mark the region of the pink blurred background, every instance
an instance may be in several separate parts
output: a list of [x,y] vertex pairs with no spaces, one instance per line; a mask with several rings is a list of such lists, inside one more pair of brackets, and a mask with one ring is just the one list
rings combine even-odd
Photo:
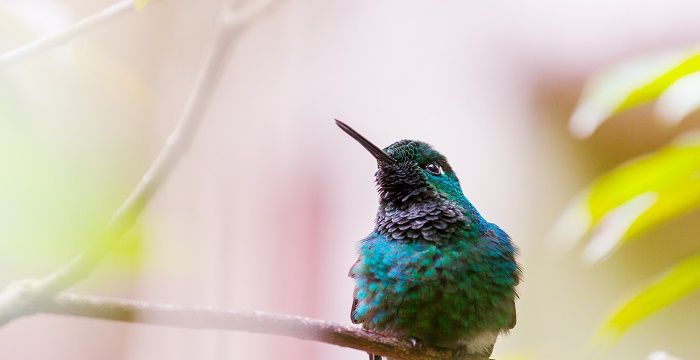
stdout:
[[[568,199],[597,174],[625,159],[652,149],[700,120],[692,117],[681,129],[665,129],[638,110],[606,125],[591,139],[580,143],[566,132],[566,122],[585,78],[604,65],[647,52],[695,45],[700,37],[698,1],[467,1],[356,1],[284,0],[248,27],[234,48],[194,144],[140,221],[141,242],[138,259],[122,275],[118,259],[113,259],[74,291],[155,301],[299,314],[348,324],[353,283],[346,275],[355,258],[354,245],[372,230],[377,201],[373,182],[375,163],[365,151],[336,128],[332,118],[342,119],[382,146],[407,137],[427,141],[449,157],[467,195],[488,219],[501,225],[520,247],[525,271],[516,329],[497,343],[496,359],[644,359],[652,350],[669,349],[689,359],[700,357],[696,336],[699,297],[695,295],[637,327],[614,346],[603,347],[591,339],[596,328],[614,306],[694,243],[693,234],[678,227],[664,228],[648,237],[671,233],[681,240],[661,256],[650,256],[668,244],[645,241],[605,263],[592,267],[581,262],[578,252],[558,252],[546,235]],[[220,1],[161,0],[57,49],[0,70],[2,122],[16,122],[27,138],[51,149],[57,175],[66,161],[90,174],[66,192],[77,197],[94,196],[101,208],[75,210],[105,220],[137,181],[159,149],[181,111],[213,38]],[[327,345],[246,333],[182,330],[44,315],[14,321],[0,330],[0,359],[365,359],[362,352]],[[112,3],[104,0],[13,0],[0,2],[0,52],[61,28]],[[57,253],[46,257],[40,244],[18,250],[3,231],[0,265],[2,282],[45,273],[75,254],[84,243],[54,243]],[[47,218],[61,213],[61,200],[45,200]],[[61,223],[81,228],[84,217],[61,219]],[[43,234],[40,221],[33,231]],[[100,195],[108,183],[110,195]],[[60,175],[81,177],[79,172]]]

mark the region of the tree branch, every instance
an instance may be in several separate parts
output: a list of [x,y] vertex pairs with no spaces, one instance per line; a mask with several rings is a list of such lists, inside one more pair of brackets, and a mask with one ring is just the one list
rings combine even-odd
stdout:
[[115,19],[121,15],[128,13],[134,9],[133,0],[122,0],[104,9],[77,22],[71,26],[56,33],[48,35],[0,55],[0,68],[21,60],[41,52],[63,44],[101,25],[103,25]]
[[[34,312],[39,300],[49,298],[79,281],[88,275],[114,247],[114,246],[133,225],[142,211],[188,149],[199,127],[205,108],[218,81],[233,40],[245,27],[250,21],[262,13],[274,1],[268,0],[253,3],[242,9],[232,9],[228,6],[224,7],[219,20],[219,26],[214,44],[199,75],[181,116],[160,152],[143,177],[120,207],[114,212],[103,235],[94,245],[62,267],[40,279],[23,280],[11,283],[0,294],[0,326],[15,318]],[[117,3],[109,14],[113,14],[131,1]],[[67,34],[77,34],[76,30],[71,30]],[[55,45],[61,42],[54,41],[49,43]]]
[[[407,360],[437,360],[452,359],[453,353],[451,349],[424,346],[417,349],[408,341],[349,326],[297,316],[267,313],[258,311],[236,311],[206,307],[190,307],[177,305],[152,303],[119,299],[112,299],[63,293],[40,305],[39,312],[118,321],[132,323],[139,323],[190,329],[209,329],[228,330],[277,335],[326,343],[351,348],[389,357]],[[470,357],[462,360],[486,360],[482,357]]]
[[[38,312],[185,328],[234,330],[285,336],[327,343],[356,349],[380,355],[408,360],[425,360],[452,359],[453,350],[428,346],[417,349],[408,341],[357,328],[298,316],[274,314],[255,311],[234,311],[203,307],[194,307],[64,294],[56,294],[87,276],[130,228],[192,143],[210,96],[218,81],[218,75],[224,65],[233,40],[251,20],[259,15],[272,4],[274,0],[258,0],[240,10],[232,8],[231,1],[223,8],[215,41],[180,118],[157,157],[122,205],[114,212],[103,237],[92,247],[61,268],[41,279],[22,280],[10,284],[0,294],[0,326],[20,316]],[[129,11],[133,6],[133,0],[122,0],[58,33],[50,35],[0,55],[0,68],[42,51],[62,44]],[[484,360],[477,356],[467,360]]]

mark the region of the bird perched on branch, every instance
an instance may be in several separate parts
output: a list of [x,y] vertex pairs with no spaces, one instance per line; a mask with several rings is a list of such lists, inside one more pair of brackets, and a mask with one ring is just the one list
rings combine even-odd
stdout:
[[[378,169],[375,175],[379,197],[379,207],[373,232],[358,244],[359,258],[349,271],[356,284],[351,312],[351,320],[367,329],[407,339],[418,347],[424,344],[455,348],[455,359],[490,356],[498,334],[514,328],[516,322],[515,299],[521,271],[515,259],[517,250],[508,235],[496,225],[485,220],[463,194],[457,177],[444,156],[425,143],[413,140],[401,140],[382,150],[344,123],[336,120],[338,126],[356,140],[377,159]],[[380,360],[381,356],[369,354],[370,360]]]

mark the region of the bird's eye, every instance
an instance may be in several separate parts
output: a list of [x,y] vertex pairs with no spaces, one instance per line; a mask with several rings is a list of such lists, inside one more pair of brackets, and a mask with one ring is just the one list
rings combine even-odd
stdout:
[[433,162],[431,163],[430,163],[425,166],[425,170],[434,175],[441,175],[444,173],[442,167],[438,164]]

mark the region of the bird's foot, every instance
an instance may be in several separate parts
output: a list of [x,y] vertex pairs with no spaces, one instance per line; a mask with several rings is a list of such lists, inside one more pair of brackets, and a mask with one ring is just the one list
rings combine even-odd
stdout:
[[422,352],[424,349],[424,344],[422,340],[418,338],[413,337],[408,339],[414,352]]

